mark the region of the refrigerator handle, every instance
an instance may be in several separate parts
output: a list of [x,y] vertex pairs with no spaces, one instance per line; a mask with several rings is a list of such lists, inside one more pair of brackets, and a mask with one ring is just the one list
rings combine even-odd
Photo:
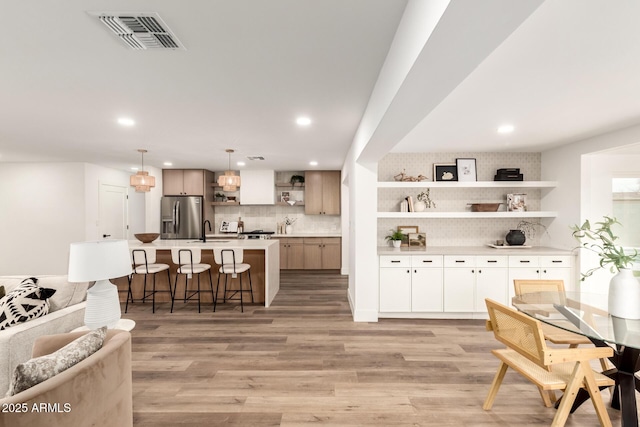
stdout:
[[180,229],[180,202],[178,201],[176,201],[175,208],[175,219],[176,233],[179,233]]

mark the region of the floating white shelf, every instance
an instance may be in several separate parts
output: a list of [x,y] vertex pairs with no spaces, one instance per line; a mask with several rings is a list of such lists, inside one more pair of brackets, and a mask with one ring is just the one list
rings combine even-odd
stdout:
[[484,181],[468,182],[446,181],[440,181],[434,182],[430,181],[414,182],[392,181],[387,181],[383,182],[378,182],[378,188],[550,188],[557,187],[557,181]]
[[557,217],[557,212],[553,211],[537,211],[515,212],[468,212],[470,211],[460,212],[443,211],[441,212],[378,212],[378,218],[445,218],[449,219],[456,218],[471,218],[475,219],[482,218],[550,218]]

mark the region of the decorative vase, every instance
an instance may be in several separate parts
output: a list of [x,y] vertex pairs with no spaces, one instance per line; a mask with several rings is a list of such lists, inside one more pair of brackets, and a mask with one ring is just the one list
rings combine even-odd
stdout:
[[636,278],[631,269],[623,268],[611,279],[609,288],[608,305],[609,314],[617,317],[629,319],[640,319],[640,283]]
[[393,240],[392,243],[394,248],[400,248],[401,246],[402,241],[400,240]]
[[286,225],[285,228],[285,234],[292,234],[293,230],[293,229],[292,225]]
[[513,229],[515,230],[510,230],[505,237],[506,242],[510,245],[513,246],[520,246],[524,244],[526,240],[526,237],[522,231],[518,229]]
[[414,211],[417,212],[421,212],[425,210],[426,209],[426,205],[425,203],[421,201],[418,201],[414,203]]

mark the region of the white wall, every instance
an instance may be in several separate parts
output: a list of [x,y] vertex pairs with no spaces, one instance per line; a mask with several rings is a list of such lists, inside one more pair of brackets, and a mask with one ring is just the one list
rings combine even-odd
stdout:
[[69,242],[85,240],[85,214],[84,163],[0,163],[0,199],[2,203],[0,210],[0,275],[21,274],[66,274],[67,270]]
[[[599,220],[604,214],[611,215],[611,182],[612,170],[618,167],[615,160],[607,159],[609,149],[610,150],[640,143],[640,126],[634,126],[590,138],[543,152],[541,160],[542,166],[542,180],[558,180],[558,187],[542,195],[542,210],[558,210],[558,217],[551,222],[549,229],[551,240],[549,245],[568,249],[575,248],[577,244],[570,231],[571,225],[582,224],[586,219]],[[606,290],[602,286],[603,282],[608,283],[607,272],[601,272],[582,283],[581,290],[606,294]],[[584,272],[596,264],[598,260],[580,251],[578,271]],[[628,172],[630,168],[635,168],[637,156],[628,156],[628,162],[618,165]]]
[[152,188],[150,192],[144,194],[144,228],[140,232],[160,232],[160,216],[161,200],[163,192],[162,174],[162,170],[157,168],[147,166],[146,169],[150,175],[156,177],[156,187]]
[[0,275],[17,274],[67,274],[68,249],[71,242],[99,239],[98,232],[100,182],[129,187],[129,215],[130,235],[145,230],[146,214],[155,208],[156,230],[159,230],[159,216],[161,187],[153,189],[151,198],[158,198],[152,209],[145,209],[147,193],[136,193],[129,185],[129,173],[86,163],[0,163],[0,198],[3,202],[0,208]]

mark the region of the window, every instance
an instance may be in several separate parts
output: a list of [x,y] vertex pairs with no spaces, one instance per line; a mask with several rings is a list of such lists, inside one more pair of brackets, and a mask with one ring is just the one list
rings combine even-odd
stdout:
[[630,177],[612,178],[613,208],[613,216],[623,225],[616,227],[615,232],[619,237],[619,244],[624,247],[631,247],[640,248],[640,178]]

